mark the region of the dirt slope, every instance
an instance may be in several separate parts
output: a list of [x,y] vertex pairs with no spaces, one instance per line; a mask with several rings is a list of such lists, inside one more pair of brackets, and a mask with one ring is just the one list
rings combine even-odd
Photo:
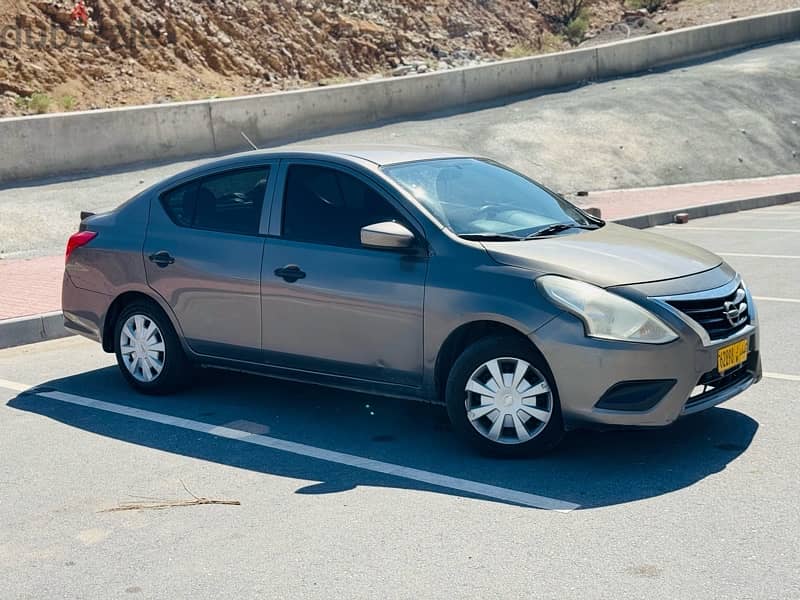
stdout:
[[[74,0],[42,1],[0,0],[0,116],[247,94],[368,77],[449,68],[484,61],[570,47],[562,26],[554,18],[559,0],[86,0],[92,20],[85,26],[76,26],[70,16]],[[641,33],[665,29],[688,8],[679,25],[730,17],[730,7],[715,11],[715,5],[730,5],[733,0],[664,0],[667,11],[645,16]],[[624,18],[623,0],[594,0],[589,9],[587,26],[580,36],[615,37],[620,33],[611,26]],[[736,0],[738,16],[797,5],[797,0]]]
[[[72,4],[0,0],[0,18],[23,31],[21,48],[8,26],[5,30],[3,56],[0,60],[0,93],[9,90],[22,96],[47,90],[52,96],[68,95],[76,98],[76,106],[85,107],[250,93],[314,83],[328,79],[353,78],[389,71],[404,62],[436,69],[440,59],[447,64],[460,64],[479,58],[501,55],[506,47],[524,40],[535,40],[542,30],[542,16],[526,1],[477,2],[470,0],[415,0],[382,2],[378,0],[299,1],[213,0],[89,0],[93,23],[85,29],[73,26],[69,14]],[[43,48],[29,47],[28,35],[36,45],[44,35],[47,45]]]

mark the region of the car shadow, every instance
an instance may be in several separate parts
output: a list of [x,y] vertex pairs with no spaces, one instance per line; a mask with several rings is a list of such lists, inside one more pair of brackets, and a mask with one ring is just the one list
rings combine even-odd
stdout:
[[317,481],[297,490],[300,494],[323,494],[339,492],[366,485],[426,490],[465,497],[478,497],[471,494],[225,438],[48,398],[38,392],[57,390],[126,407],[147,410],[280,439],[578,504],[582,509],[614,505],[658,496],[684,488],[720,471],[747,449],[759,427],[755,420],[737,411],[719,407],[679,421],[666,429],[570,432],[555,451],[540,458],[519,460],[495,459],[478,455],[455,439],[442,407],[239,374],[208,370],[200,373],[192,390],[164,398],[139,395],[125,385],[114,366],[47,382],[8,401],[9,407],[38,414],[86,431],[146,447],[267,474]]

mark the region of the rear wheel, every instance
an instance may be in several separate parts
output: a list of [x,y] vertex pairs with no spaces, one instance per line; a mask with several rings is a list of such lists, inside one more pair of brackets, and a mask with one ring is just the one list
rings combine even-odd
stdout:
[[115,352],[118,365],[127,382],[135,389],[143,393],[157,395],[171,393],[185,386],[189,380],[191,367],[173,327],[161,309],[149,302],[137,301],[125,307],[119,314],[115,327]]
[[539,354],[525,342],[512,337],[495,337],[482,340],[468,347],[456,361],[449,374],[446,391],[447,411],[456,431],[469,442],[483,452],[506,456],[527,456],[541,453],[554,447],[563,436],[563,425],[557,392],[548,368]]

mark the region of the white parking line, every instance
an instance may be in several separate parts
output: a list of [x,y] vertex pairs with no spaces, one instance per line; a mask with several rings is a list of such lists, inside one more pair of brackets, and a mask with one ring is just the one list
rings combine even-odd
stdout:
[[[38,392],[38,396],[72,404],[225,438],[232,439],[276,450],[424,483],[432,485],[531,507],[566,513],[580,507],[578,504],[459,478],[307,445],[231,428],[111,403],[58,391]],[[0,386],[17,391],[24,391],[30,387],[0,379]]]
[[773,297],[761,296],[753,296],[753,299],[761,301],[769,301],[787,303],[800,303],[800,299],[784,298]]
[[733,252],[716,252],[714,253],[722,256],[745,257],[759,258],[772,259],[800,259],[800,256],[794,255],[783,255],[761,254],[735,253]]
[[700,227],[681,225],[660,225],[656,228],[668,228],[672,230],[710,231],[735,232],[752,232],[775,233],[800,233],[800,229],[786,229],[764,228],[748,228],[726,227]]
[[765,377],[775,379],[793,381],[800,381],[800,375],[781,374],[779,373],[764,372],[763,375]]
[[30,388],[31,386],[24,384],[3,379],[0,379],[0,388],[8,389],[14,391],[21,392],[26,390]]

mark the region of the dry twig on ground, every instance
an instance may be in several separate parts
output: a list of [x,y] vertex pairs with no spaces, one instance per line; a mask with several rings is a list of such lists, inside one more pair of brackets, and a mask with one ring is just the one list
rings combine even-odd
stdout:
[[123,511],[153,509],[157,510],[176,507],[193,506],[212,504],[229,505],[241,505],[240,501],[236,500],[229,500],[211,499],[197,496],[187,488],[184,482],[180,480],[184,490],[194,499],[190,500],[160,501],[143,502],[123,503],[116,507],[105,509],[99,512],[118,512]]

